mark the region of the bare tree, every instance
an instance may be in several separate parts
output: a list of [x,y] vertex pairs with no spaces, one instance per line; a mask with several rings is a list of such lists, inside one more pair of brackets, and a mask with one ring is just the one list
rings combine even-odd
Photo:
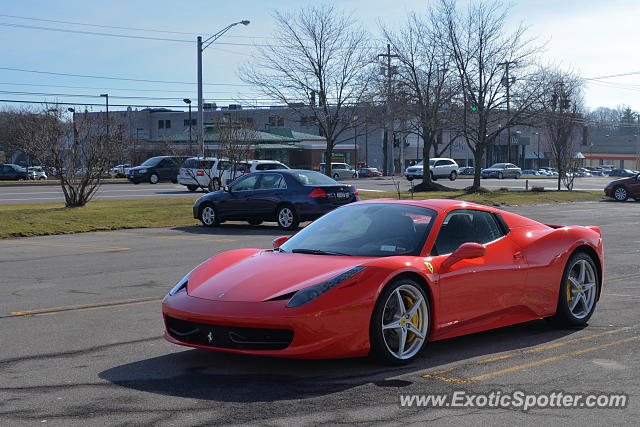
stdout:
[[244,81],[260,88],[265,95],[282,103],[303,114],[312,116],[327,142],[325,154],[326,167],[325,173],[331,177],[331,163],[334,146],[342,133],[352,128],[355,109],[349,107],[359,104],[363,99],[370,77],[367,66],[371,59],[366,32],[357,25],[355,19],[340,13],[327,5],[301,9],[294,13],[283,13],[275,11],[276,28],[273,35],[274,41],[267,46],[258,48],[258,56],[240,69],[239,74]]
[[574,138],[577,130],[583,123],[583,91],[584,85],[583,80],[573,73],[563,71],[554,67],[549,67],[541,71],[542,77],[540,81],[544,82],[539,103],[540,109],[540,121],[547,138],[550,143],[550,147],[558,169],[558,176],[557,189],[561,190],[561,182],[568,190],[572,190],[577,166],[575,157],[576,151]]
[[219,178],[222,183],[222,175],[226,174],[227,182],[233,181],[238,176],[244,172],[241,167],[241,163],[254,157],[255,147],[255,142],[257,139],[257,132],[249,126],[245,120],[239,119],[240,120],[228,121],[218,120],[216,124],[216,128],[218,144],[218,157],[224,159],[228,162],[228,166],[219,170]]
[[92,117],[86,110],[83,114],[74,113],[74,120],[70,123],[66,121],[63,112],[57,105],[44,107],[41,112],[21,112],[21,119],[16,122],[17,129],[16,133],[19,145],[54,167],[65,197],[65,203],[67,207],[83,206],[93,197],[100,186],[102,178],[107,175],[108,167],[119,157],[123,139],[123,127],[113,121],[108,128],[105,118]]
[[[456,109],[459,113],[457,127],[474,156],[475,176],[469,191],[475,191],[480,188],[480,168],[487,146],[496,140],[500,133],[516,125],[528,123],[533,105],[537,102],[539,91],[538,82],[534,82],[536,56],[543,49],[525,38],[525,29],[522,25],[510,34],[504,29],[507,10],[499,1],[478,1],[470,3],[465,14],[458,13],[455,0],[441,0],[441,5],[436,19],[442,32],[448,36],[446,45],[452,56],[460,91]],[[505,72],[510,66],[512,74]],[[508,106],[508,102],[512,104],[509,112]],[[511,77],[517,73],[517,78]]]
[[422,155],[424,168],[423,182],[415,187],[416,191],[426,191],[447,189],[433,182],[429,169],[430,153],[432,149],[437,153],[442,133],[446,125],[443,114],[450,101],[451,87],[451,57],[444,47],[443,33],[438,32],[437,26],[432,24],[433,14],[425,20],[414,14],[410,14],[405,28],[397,33],[383,29],[385,37],[391,45],[399,63],[398,74],[400,92],[406,95],[406,108],[409,116],[408,131],[418,136],[424,142]]

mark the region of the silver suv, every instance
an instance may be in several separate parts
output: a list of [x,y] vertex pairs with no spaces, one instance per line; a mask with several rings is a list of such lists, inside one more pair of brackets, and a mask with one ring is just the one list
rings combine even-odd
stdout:
[[231,163],[228,160],[209,157],[207,158],[190,158],[186,160],[180,169],[178,176],[178,183],[186,186],[190,191],[194,191],[199,188],[204,188],[210,191],[216,191],[228,183],[245,174],[261,170],[289,169],[287,166],[280,162],[272,160],[259,160],[243,161],[236,164],[235,169],[231,167]]
[[[431,179],[434,181],[440,178],[449,178],[452,182],[457,178],[458,172],[458,164],[453,159],[447,158],[431,158],[429,161],[429,167],[431,175]],[[405,173],[405,177],[410,181],[416,178],[423,178],[423,163],[422,161],[417,164],[406,169]]]
[[[332,176],[335,180],[342,179],[347,179],[351,178],[355,179],[358,178],[358,172],[346,163],[333,163],[332,161],[331,166],[332,172]],[[320,168],[322,173],[326,173],[325,170],[325,163],[320,163]]]

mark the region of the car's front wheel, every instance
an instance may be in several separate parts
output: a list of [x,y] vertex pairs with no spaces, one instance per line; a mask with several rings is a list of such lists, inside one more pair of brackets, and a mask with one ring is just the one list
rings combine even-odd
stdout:
[[299,224],[299,220],[298,216],[294,207],[290,205],[284,205],[279,207],[276,214],[277,218],[278,225],[282,230],[289,231],[297,229]]
[[423,288],[415,281],[409,278],[398,278],[387,285],[380,295],[375,305],[370,326],[371,355],[384,363],[398,365],[408,363],[418,357],[425,347],[429,335],[431,323],[430,302]]
[[220,181],[216,178],[213,179],[209,181],[208,189],[210,192],[217,191],[221,188],[220,183]]
[[521,175],[520,173],[516,173],[515,175],[515,179],[519,179]]
[[565,268],[560,287],[558,302],[556,313],[553,319],[566,326],[585,326],[595,310],[600,285],[600,281],[596,266],[592,258],[584,252],[578,252],[571,256]]
[[187,185],[187,189],[192,192],[196,191],[198,187],[197,185]]
[[504,177],[503,173],[501,172],[500,171],[497,175],[498,180],[499,179],[503,179]]
[[159,181],[159,177],[156,173],[152,173],[149,178],[149,182],[152,184],[157,184]]
[[412,175],[408,175],[407,177],[406,175],[407,180],[409,181],[413,181],[414,177]]
[[449,176],[449,178],[451,181],[455,181],[457,177],[457,173],[456,171],[452,171]]
[[220,220],[217,212],[215,208],[212,204],[208,203],[201,208],[200,215],[200,219],[203,225],[207,227],[214,227],[220,225]]
[[339,175],[337,173],[333,175],[333,179],[337,180],[339,179]]
[[619,186],[614,189],[613,196],[614,194],[614,199],[618,201],[625,201],[627,200],[629,196],[628,192],[625,187],[621,186]]

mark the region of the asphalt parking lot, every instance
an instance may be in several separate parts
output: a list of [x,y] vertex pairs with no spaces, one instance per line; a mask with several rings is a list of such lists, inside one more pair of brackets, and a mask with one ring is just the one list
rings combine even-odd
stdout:
[[[174,197],[181,197],[202,194],[201,190],[194,193],[188,191],[184,185],[168,183],[151,184],[143,183],[136,185],[125,182],[103,184],[96,194],[95,200],[126,199],[140,199]],[[0,185],[0,204],[7,204],[64,201],[64,197],[59,185],[48,183],[44,185],[38,184]],[[352,179],[341,181],[347,184],[355,184],[360,191],[368,192],[395,191],[397,183],[403,192],[411,188],[411,183],[403,177],[398,176],[393,178],[389,177]],[[523,177],[519,179],[484,179],[480,182],[485,188],[494,189],[507,187],[513,190],[524,190],[526,186],[541,186],[549,190],[557,189],[557,179],[539,177],[533,178]],[[574,190],[593,190],[602,191],[606,185],[612,178],[604,177],[591,177],[587,178],[576,178]],[[454,181],[440,178],[437,182],[448,187],[460,189],[470,186],[472,182],[471,177],[464,176]],[[412,183],[417,184],[421,180],[417,180]]]
[[[390,424],[422,423],[474,425],[553,424],[635,424],[640,411],[640,203],[593,202],[506,208],[540,221],[558,224],[590,224],[602,227],[605,249],[605,279],[602,297],[587,329],[559,330],[542,320],[429,344],[427,355],[409,366],[393,368],[377,365],[366,359],[316,361],[288,360],[228,355],[176,346],[163,341],[160,301],[169,288],[189,270],[208,257],[230,249],[244,247],[270,247],[272,239],[282,234],[274,225],[255,227],[233,222],[212,230],[197,226],[168,229],[142,229],[42,237],[0,241],[0,343],[0,419],[4,425],[72,425],[119,424],[201,425],[258,423],[268,425],[381,423]],[[585,394],[606,392],[625,393],[630,397],[627,409],[533,409],[526,412],[514,409],[442,408],[401,408],[400,394],[444,393],[456,390],[477,393],[493,391],[539,393],[561,390]]]

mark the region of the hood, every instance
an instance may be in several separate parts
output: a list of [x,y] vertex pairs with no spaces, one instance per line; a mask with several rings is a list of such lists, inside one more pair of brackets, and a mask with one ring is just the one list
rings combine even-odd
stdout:
[[618,184],[624,183],[632,181],[636,177],[624,177],[616,179],[615,179],[611,181],[607,184],[605,188],[610,188]]
[[134,166],[136,167],[127,168],[131,171],[135,171],[143,169],[148,169],[153,167],[151,166]]
[[366,258],[355,257],[299,254],[290,254],[254,249],[240,249],[223,253],[207,261],[194,270],[189,278],[187,291],[190,296],[212,300],[226,301],[259,302],[296,291],[322,282],[364,262]]

